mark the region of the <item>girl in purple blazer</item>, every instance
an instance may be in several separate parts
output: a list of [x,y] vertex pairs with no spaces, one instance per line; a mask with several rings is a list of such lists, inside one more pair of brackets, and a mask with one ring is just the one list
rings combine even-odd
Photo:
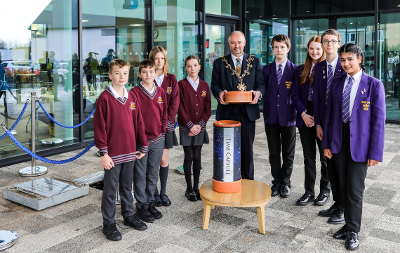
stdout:
[[[304,185],[305,191],[304,195],[297,200],[296,205],[304,206],[312,202],[316,205],[323,205],[329,200],[330,187],[327,168],[327,161],[323,154],[323,150],[321,148],[321,141],[316,135],[316,128],[314,124],[313,90],[314,68],[316,64],[324,60],[325,60],[325,53],[322,47],[321,36],[313,36],[309,41],[307,45],[308,53],[304,64],[299,67],[294,82],[292,92],[292,97],[293,103],[297,111],[296,125],[299,130],[300,138],[303,148],[304,160],[305,178]],[[320,192],[316,199],[314,190],[316,178],[316,149],[317,145],[320,153],[321,169]]]
[[341,192],[345,207],[345,225],[332,236],[336,239],[345,239],[345,248],[352,251],[359,247],[358,234],[361,224],[363,197],[367,167],[376,165],[383,159],[384,139],[386,108],[384,87],[381,81],[365,74],[364,57],[362,50],[357,45],[350,43],[340,47],[340,63],[347,74],[332,80],[332,93],[328,100],[326,115],[324,122],[325,129],[322,144],[325,156],[335,160]]
[[170,206],[171,202],[166,194],[166,187],[169,169],[169,163],[168,159],[169,153],[169,149],[174,146],[178,146],[178,141],[174,130],[175,120],[179,105],[179,89],[175,75],[168,73],[169,67],[166,53],[163,47],[159,46],[155,46],[150,52],[149,57],[156,65],[156,75],[155,82],[159,87],[163,88],[166,94],[167,108],[168,118],[165,139],[164,149],[161,161],[159,177],[160,177],[160,193],[156,187],[155,194],[155,198],[156,206]]
[[[178,119],[180,134],[180,143],[183,147],[185,156],[183,166],[187,187],[184,195],[191,201],[195,201],[200,200],[199,185],[199,179],[201,167],[201,151],[203,143],[209,143],[209,138],[206,129],[206,125],[211,115],[211,98],[209,86],[206,82],[202,81],[198,76],[200,68],[199,57],[190,54],[185,61],[185,68],[188,73],[187,77],[178,82],[180,92],[180,104],[178,112]],[[193,162],[193,186],[191,180],[192,164]]]

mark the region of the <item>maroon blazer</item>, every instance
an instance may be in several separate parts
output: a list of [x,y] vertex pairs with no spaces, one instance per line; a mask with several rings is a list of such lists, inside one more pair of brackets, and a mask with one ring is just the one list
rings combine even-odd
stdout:
[[175,75],[167,73],[169,74],[165,76],[164,77],[164,78],[161,86],[164,90],[166,94],[166,99],[168,119],[167,126],[167,132],[173,131],[174,129],[175,118],[177,114],[179,106],[179,102],[180,98],[179,93],[179,88],[177,80],[175,76]]

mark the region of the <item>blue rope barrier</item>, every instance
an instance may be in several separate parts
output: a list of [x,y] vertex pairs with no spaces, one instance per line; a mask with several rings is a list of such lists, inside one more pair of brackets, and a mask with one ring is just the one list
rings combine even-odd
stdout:
[[74,161],[75,160],[80,157],[87,152],[90,148],[94,146],[94,140],[87,148],[77,155],[71,158],[63,160],[55,160],[49,159],[39,156],[35,154],[25,147],[11,134],[10,130],[9,130],[5,132],[15,144],[24,151],[36,159],[47,163],[58,164],[63,164]]
[[75,126],[67,126],[60,123],[55,120],[45,109],[40,101],[38,101],[38,102],[40,106],[44,112],[53,122],[62,127],[67,128],[75,128],[79,127],[85,123],[86,123],[89,118],[95,113],[95,109],[93,109],[93,110],[89,116],[82,122],[79,124]]
[[[13,125],[9,130],[10,131],[12,131],[14,129],[21,119],[21,118],[25,111],[27,107],[28,103],[28,100],[25,104],[23,109],[21,113],[14,124]],[[0,140],[4,138],[7,134],[5,132],[0,138]]]

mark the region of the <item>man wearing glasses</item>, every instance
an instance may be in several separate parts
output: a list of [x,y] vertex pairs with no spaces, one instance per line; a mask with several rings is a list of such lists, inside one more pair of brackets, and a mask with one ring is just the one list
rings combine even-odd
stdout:
[[[324,128],[323,123],[326,110],[326,103],[333,87],[331,88],[332,80],[347,73],[342,68],[340,62],[340,57],[338,54],[338,50],[341,45],[341,35],[336,29],[327,29],[321,36],[324,50],[326,54],[326,60],[322,61],[315,66],[315,71],[313,84],[314,90],[313,96],[314,106],[314,120],[316,127],[316,133],[318,138],[322,140]],[[341,192],[339,187],[338,174],[336,170],[335,161],[332,159],[327,159],[327,167],[334,203],[330,208],[319,212],[319,215],[325,217],[329,217],[328,223],[335,224],[341,224],[345,222],[344,215],[344,204],[341,196]],[[320,205],[324,205],[329,199],[329,193],[320,194],[316,200],[315,204]]]

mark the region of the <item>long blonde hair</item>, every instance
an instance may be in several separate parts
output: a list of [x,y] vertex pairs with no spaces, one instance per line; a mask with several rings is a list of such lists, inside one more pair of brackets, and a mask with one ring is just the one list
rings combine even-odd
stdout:
[[169,68],[168,62],[167,60],[167,56],[165,51],[163,47],[161,46],[155,46],[155,48],[154,46],[150,52],[149,57],[150,61],[151,59],[154,63],[155,62],[155,58],[157,53],[161,52],[164,55],[165,61],[163,69],[164,75],[167,76]]
[[[304,68],[299,78],[300,80],[300,85],[303,85],[308,79],[310,86],[313,82],[314,75],[314,71],[310,76],[310,72],[312,67],[312,59],[308,52],[308,48],[309,48],[311,42],[316,42],[321,44],[321,48],[322,46],[321,36],[313,36],[309,41],[307,45],[307,56],[304,64]],[[322,47],[323,52],[321,57],[318,60],[318,62],[325,60],[326,56],[325,52]]]

